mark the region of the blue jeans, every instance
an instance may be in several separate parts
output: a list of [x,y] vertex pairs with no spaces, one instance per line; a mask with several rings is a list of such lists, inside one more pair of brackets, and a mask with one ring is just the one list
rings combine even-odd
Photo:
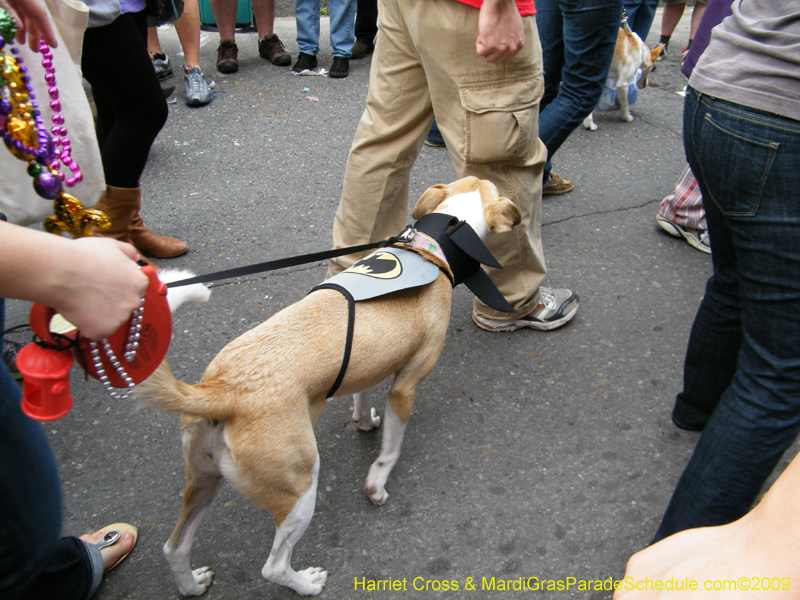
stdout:
[[[62,508],[61,487],[53,455],[40,425],[23,414],[20,408],[21,395],[19,385],[12,377],[5,364],[0,361],[0,598],[7,600],[85,600],[96,590],[102,577],[102,560],[94,547],[90,550],[83,542],[73,537],[60,538]],[[4,331],[4,300],[0,298],[0,332]],[[99,559],[99,574],[93,565]]]
[[658,0],[624,0],[624,6],[629,27],[635,33],[645,42],[650,30],[659,3]]
[[[354,23],[356,8],[356,0],[329,0],[330,22],[330,41],[334,56],[350,58],[355,40]],[[294,4],[297,32],[297,40],[300,51],[306,54],[315,55],[319,52],[320,22],[320,0],[295,0]]]
[[542,46],[545,89],[540,105],[539,136],[547,148],[548,160],[544,171],[543,186],[549,181],[552,157],[571,133],[596,106],[608,75],[622,15],[622,0],[536,0],[536,21]]
[[686,358],[683,392],[678,396],[672,416],[676,424],[704,431],[676,488],[654,542],[684,529],[727,524],[746,514],[775,465],[800,432],[800,191],[800,122],[710,97],[688,88],[684,111],[684,143],[688,161],[702,191],[712,250],[713,271],[691,332]]

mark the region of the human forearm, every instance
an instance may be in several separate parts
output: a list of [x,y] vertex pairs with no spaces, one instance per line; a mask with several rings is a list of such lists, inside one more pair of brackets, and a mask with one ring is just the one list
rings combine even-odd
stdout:
[[126,320],[137,306],[148,281],[135,262],[138,255],[133,247],[110,239],[88,238],[74,240],[0,222],[0,296],[38,302],[53,307],[90,338],[101,338],[111,334]]

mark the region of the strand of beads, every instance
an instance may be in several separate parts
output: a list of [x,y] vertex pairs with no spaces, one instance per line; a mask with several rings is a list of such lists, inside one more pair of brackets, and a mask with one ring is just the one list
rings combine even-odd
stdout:
[[[99,380],[110,396],[117,399],[123,399],[127,398],[135,384],[131,378],[124,369],[107,340],[104,339],[100,342],[90,341],[91,353],[93,364]],[[101,344],[112,366],[125,383],[127,389],[122,392],[118,392],[112,385],[103,365],[99,345]]]
[[78,163],[72,158],[70,139],[66,137],[68,132],[65,126],[65,119],[60,113],[62,108],[56,83],[55,67],[53,63],[53,56],[47,43],[41,39],[39,50],[42,55],[42,66],[45,70],[44,80],[48,85],[48,93],[51,99],[49,106],[53,112],[51,119],[53,125],[50,130],[55,148],[61,151],[56,150],[55,154],[60,160],[62,164],[72,172],[72,176],[68,178],[59,170],[56,175],[71,188],[83,179]]
[[135,359],[139,344],[140,343],[144,308],[145,299],[143,295],[140,302],[140,305],[132,314],[127,342],[126,344],[124,357],[127,362],[131,362]]

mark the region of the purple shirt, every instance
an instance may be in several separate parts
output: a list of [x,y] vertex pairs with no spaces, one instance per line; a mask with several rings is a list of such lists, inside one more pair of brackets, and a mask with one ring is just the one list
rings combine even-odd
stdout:
[[731,4],[733,0],[709,0],[702,18],[686,58],[681,68],[681,72],[688,78],[691,76],[693,69],[701,55],[708,45],[711,35],[711,30],[717,25],[726,17],[732,14]]
[[121,14],[128,13],[134,13],[139,12],[145,9],[146,5],[146,0],[120,0]]

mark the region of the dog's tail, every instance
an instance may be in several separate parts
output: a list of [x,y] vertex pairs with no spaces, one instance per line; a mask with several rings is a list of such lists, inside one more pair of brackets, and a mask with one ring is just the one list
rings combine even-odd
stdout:
[[[183,304],[187,302],[198,304],[208,302],[211,291],[204,284],[193,284],[175,288],[169,288],[167,298],[170,310],[172,314]],[[166,284],[191,278],[195,276],[193,272],[187,270],[177,269],[164,269],[159,274],[159,279]]]
[[223,396],[213,393],[209,386],[201,384],[195,385],[186,384],[176,379],[166,359],[165,358],[152,375],[134,388],[134,393],[144,407],[196,417],[222,421],[227,420],[232,414],[232,406],[225,402]]

